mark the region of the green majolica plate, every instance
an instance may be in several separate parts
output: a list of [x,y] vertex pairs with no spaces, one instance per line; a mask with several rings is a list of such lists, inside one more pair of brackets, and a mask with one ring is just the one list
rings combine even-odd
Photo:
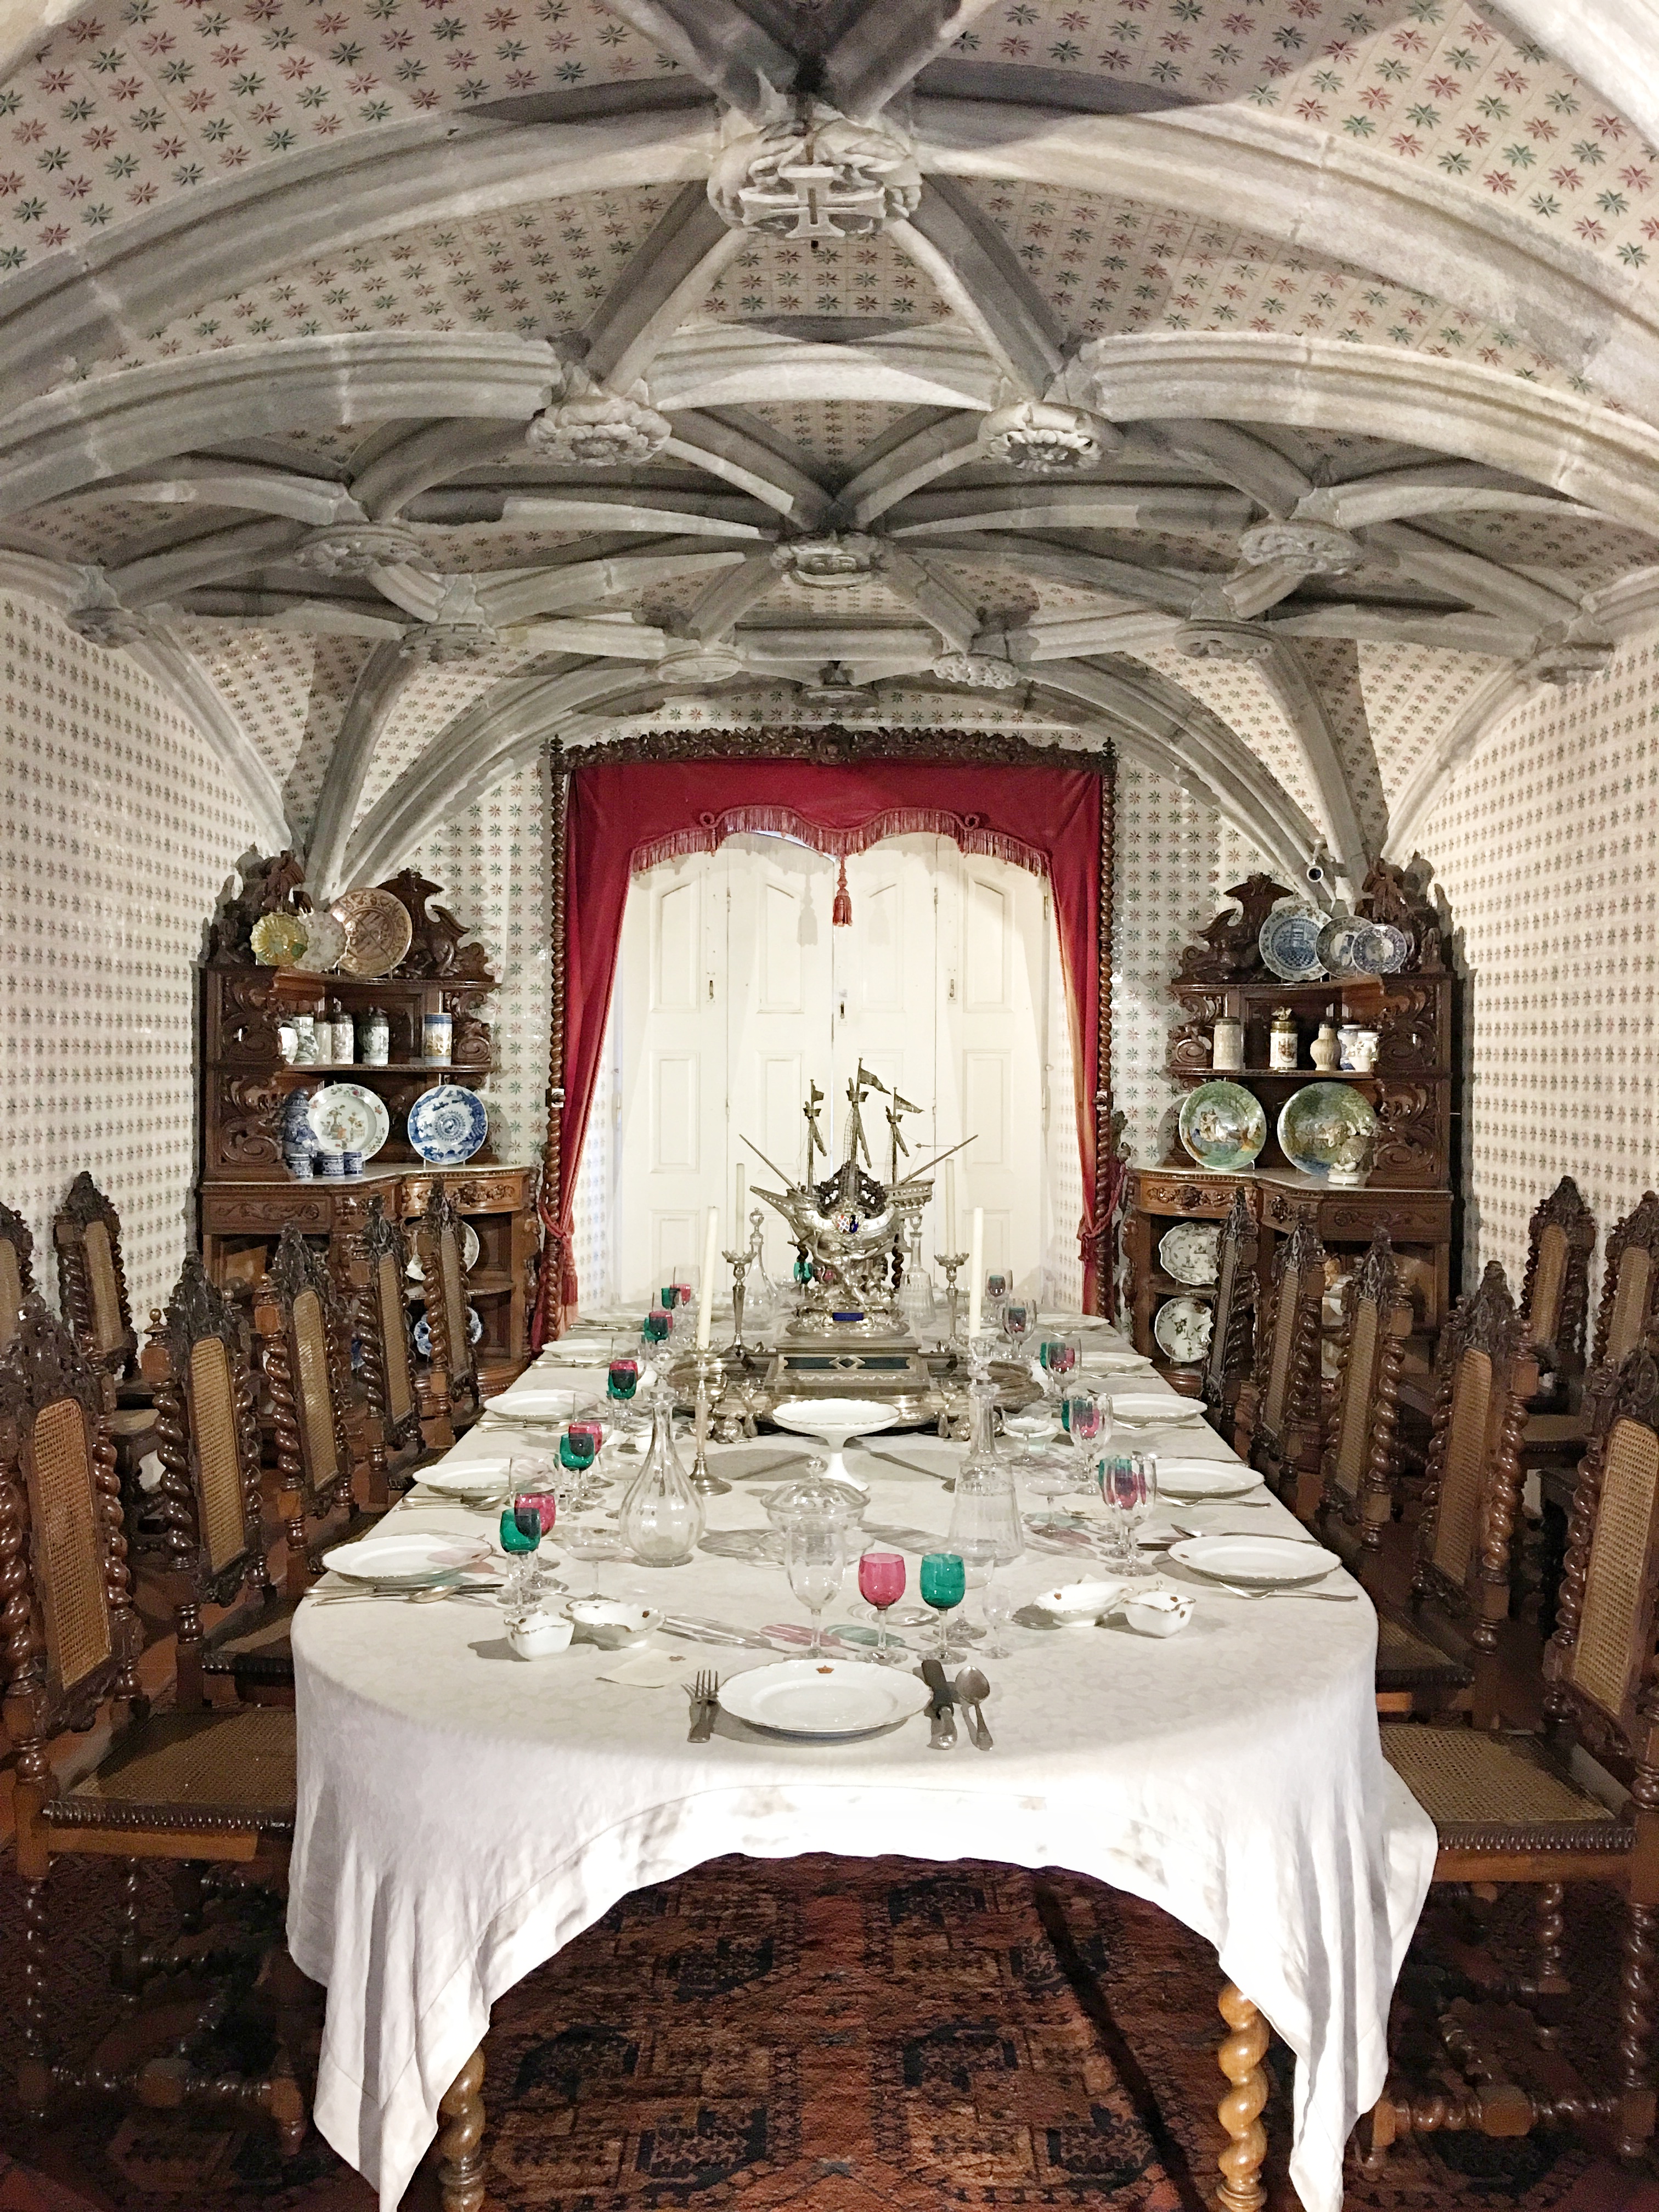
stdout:
[[1243,1086],[1229,1081],[1213,1081],[1200,1085],[1184,1100],[1178,1119],[1178,1133],[1184,1146],[1199,1166],[1218,1172],[1238,1172],[1253,1165],[1266,1142],[1267,1127],[1265,1112],[1260,1102]]
[[1358,1182],[1367,1168],[1378,1121],[1371,1105],[1357,1087],[1322,1081],[1308,1085],[1291,1095],[1280,1112],[1278,1125],[1279,1143],[1291,1167],[1316,1179],[1340,1183]]

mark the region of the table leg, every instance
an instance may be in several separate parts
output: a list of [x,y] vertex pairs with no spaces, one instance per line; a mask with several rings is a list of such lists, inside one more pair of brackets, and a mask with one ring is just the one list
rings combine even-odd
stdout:
[[484,2105],[480,2093],[486,2067],[482,2045],[469,2058],[439,2104],[440,2115],[446,2123],[438,2137],[440,2160],[438,2172],[442,2212],[483,2212],[485,2201]]
[[1268,2079],[1261,2064],[1269,2040],[1269,2029],[1255,2004],[1231,1983],[1222,1991],[1218,2005],[1230,2032],[1220,2044],[1217,2060],[1231,2087],[1218,2106],[1218,2116],[1230,2141],[1218,2161],[1223,2178],[1216,2199],[1217,2212],[1261,2212],[1267,2194],[1259,2177],[1267,2148],[1267,2133],[1260,2118],[1268,2094]]

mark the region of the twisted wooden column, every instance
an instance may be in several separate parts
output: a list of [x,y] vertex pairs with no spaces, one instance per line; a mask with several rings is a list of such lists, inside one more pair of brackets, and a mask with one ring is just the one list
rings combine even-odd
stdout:
[[442,2212],[483,2212],[487,2155],[483,2145],[485,2114],[481,2092],[486,2067],[482,2045],[471,2054],[440,2103],[440,2113],[446,2124],[437,2138],[440,2160],[438,2172]]
[[570,773],[560,741],[555,738],[549,748],[548,839],[549,846],[550,1024],[546,1132],[538,1207],[544,1231],[544,1245],[532,1336],[534,1346],[561,1333],[566,1253],[561,1224],[567,997],[567,835]]
[[1218,2048],[1218,2063],[1231,2086],[1218,2106],[1218,2116],[1230,2142],[1217,2162],[1224,2178],[1216,2197],[1217,2212],[1261,2212],[1267,2194],[1259,2178],[1267,2148],[1267,2132],[1259,2117],[1268,2096],[1268,2079],[1261,2063],[1268,2045],[1270,2030],[1255,2004],[1231,1983],[1220,1994],[1218,2008],[1230,2032]]
[[1115,882],[1115,774],[1109,768],[1100,778],[1100,823],[1098,862],[1097,972],[1097,1060],[1095,1074],[1095,1154],[1092,1212],[1096,1225],[1096,1311],[1108,1318],[1115,1317],[1115,1237],[1109,1215],[1115,1205],[1111,1053]]

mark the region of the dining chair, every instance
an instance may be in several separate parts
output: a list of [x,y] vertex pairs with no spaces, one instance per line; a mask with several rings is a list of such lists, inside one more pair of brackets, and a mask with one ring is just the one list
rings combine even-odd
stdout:
[[460,1218],[443,1184],[434,1182],[425,1209],[414,1218],[414,1252],[420,1268],[430,1352],[422,1380],[422,1426],[428,1445],[446,1447],[454,1443],[458,1426],[468,1426],[482,1409],[479,1377],[471,1333]]
[[[1536,1958],[1526,1978],[1481,1978],[1488,1999],[1534,2008],[1552,2044],[1569,1990],[1562,1960],[1564,1886],[1596,1882],[1623,1891],[1625,1904],[1616,2052],[1607,2082],[1564,2087],[1558,2062],[1547,2088],[1528,2088],[1507,2078],[1497,2055],[1482,2046],[1480,2018],[1467,1999],[1455,1997],[1437,2021],[1448,2075],[1419,2089],[1393,2077],[1359,2130],[1362,2164],[1376,2174],[1391,2144],[1419,2131],[1463,2130],[1510,2136],[1565,2124],[1611,2126],[1621,2157],[1640,2158],[1655,2132],[1651,2000],[1656,1928],[1659,1928],[1659,1722],[1653,1695],[1659,1613],[1659,1360],[1645,1348],[1627,1358],[1606,1396],[1577,1487],[1559,1621],[1543,1656],[1548,1735],[1543,1739],[1458,1728],[1387,1724],[1381,1731],[1384,1755],[1437,1828],[1434,1881],[1488,1888],[1518,1883],[1535,1886]],[[1627,1795],[1605,1769],[1583,1764],[1583,1753],[1631,1773]]]
[[[140,1862],[161,1859],[198,1872],[203,1863],[233,1863],[281,1883],[295,1809],[295,1736],[292,1714],[250,1709],[216,1711],[187,1705],[151,1713],[135,1672],[142,1639],[131,1600],[105,1377],[37,1297],[30,1298],[0,1363],[0,1585],[8,1595],[0,1630],[4,1724],[17,1754],[12,1803],[23,1935],[22,2053],[17,2085],[25,2112],[40,2120],[60,2100],[116,2094],[147,2106],[204,2105],[274,2121],[285,2156],[297,2149],[306,2130],[307,2104],[280,2033],[270,2061],[252,2079],[227,2075],[222,2053],[204,2057],[173,2021],[159,2049],[133,2035],[118,2060],[104,2047],[80,2060],[56,2055],[47,2018],[52,1971],[46,1894],[54,1861],[112,1856],[126,1863],[126,1911],[120,1966],[143,1977],[175,1963],[170,1954],[147,1954],[139,1939]],[[234,1377],[210,1358],[197,1365],[198,1391],[180,1394],[178,1407],[186,1423],[198,1405],[205,1424],[236,1419]],[[51,1753],[56,1737],[89,1730],[109,1705],[108,1747],[73,1781],[64,1781]]]
[[1236,1431],[1237,1401],[1254,1360],[1255,1287],[1260,1234],[1244,1190],[1235,1190],[1231,1208],[1218,1233],[1212,1333],[1200,1384],[1207,1419],[1226,1442],[1231,1443]]
[[1468,1696],[1460,1698],[1479,1727],[1492,1726],[1499,1716],[1497,1659],[1500,1627],[1510,1610],[1511,1555],[1521,1492],[1520,1443],[1537,1370],[1522,1316],[1515,1305],[1500,1262],[1488,1261],[1478,1289],[1458,1302],[1439,1340],[1435,1375],[1435,1401],[1408,1613],[1389,1614],[1438,1652],[1472,1668]]
[[0,1352],[3,1352],[15,1333],[21,1308],[34,1289],[33,1265],[33,1239],[23,1217],[0,1202]]
[[362,1401],[353,1408],[366,1472],[365,1497],[345,1532],[348,1539],[388,1510],[394,1473],[400,1488],[407,1487],[412,1468],[429,1455],[422,1437],[406,1294],[410,1255],[399,1224],[386,1216],[382,1198],[373,1196],[362,1226],[348,1229],[340,1238],[335,1274],[351,1315],[361,1357]]
[[1256,1337],[1254,1373],[1240,1389],[1237,1449],[1303,1520],[1312,1520],[1319,1504],[1322,1420],[1320,1358],[1322,1304],[1325,1289],[1326,1253],[1309,1221],[1299,1216],[1273,1255],[1266,1311]]
[[118,1212],[88,1171],[78,1173],[52,1224],[59,1285],[59,1306],[79,1346],[95,1368],[106,1375],[125,1511],[135,1538],[143,1498],[137,1480],[139,1462],[155,1448],[153,1386],[137,1368],[138,1341],[130,1308]]
[[1520,1301],[1540,1370],[1540,1389],[1535,1408],[1540,1413],[1574,1405],[1584,1368],[1589,1302],[1589,1274],[1598,1226],[1571,1176],[1563,1176],[1552,1193],[1534,1209],[1528,1225],[1528,1255]]

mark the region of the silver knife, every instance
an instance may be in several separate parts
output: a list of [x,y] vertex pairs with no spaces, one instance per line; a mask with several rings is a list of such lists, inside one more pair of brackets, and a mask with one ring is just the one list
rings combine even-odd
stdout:
[[923,1661],[921,1671],[923,1679],[933,1694],[930,1712],[931,1730],[930,1747],[953,1747],[957,1738],[953,1709],[955,1695],[939,1659],[931,1657]]

